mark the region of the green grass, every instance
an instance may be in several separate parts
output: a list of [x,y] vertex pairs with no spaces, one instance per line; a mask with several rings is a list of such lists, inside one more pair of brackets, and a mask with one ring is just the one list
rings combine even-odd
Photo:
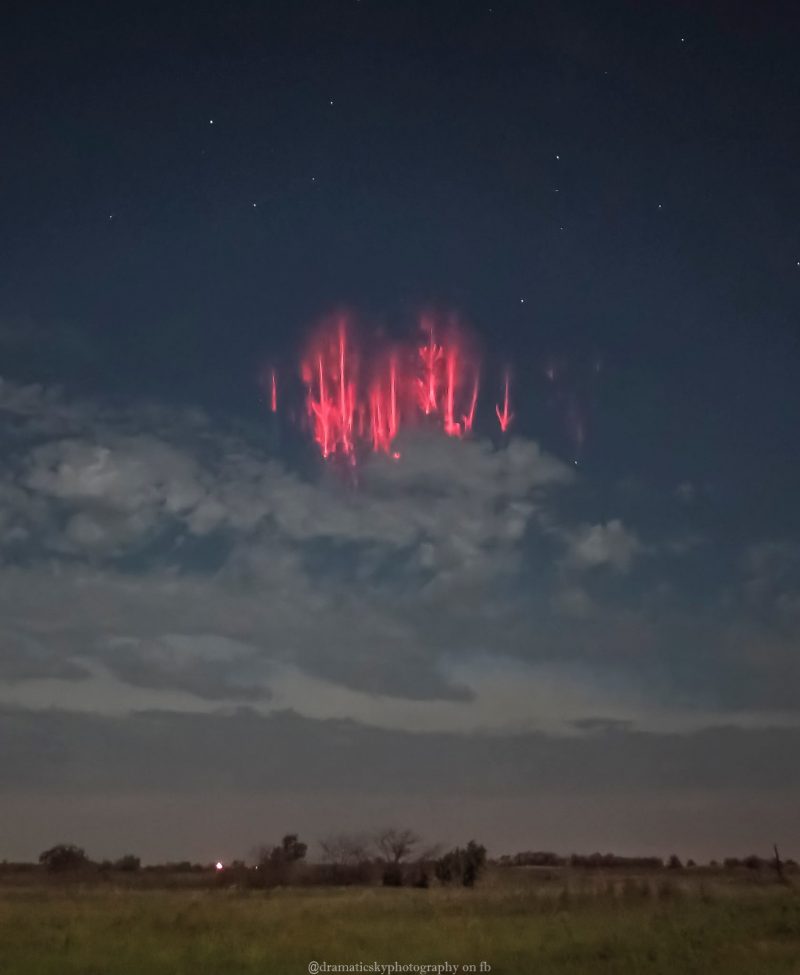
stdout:
[[751,975],[800,972],[800,897],[794,890],[775,887],[707,890],[696,883],[685,889],[634,880],[587,887],[566,880],[547,885],[490,883],[476,890],[341,889],[225,890],[149,890],[94,886],[36,886],[0,889],[0,974],[5,975],[168,975],[288,975],[305,972],[310,960],[344,963],[371,962],[491,964],[493,973],[536,975],[587,973]]

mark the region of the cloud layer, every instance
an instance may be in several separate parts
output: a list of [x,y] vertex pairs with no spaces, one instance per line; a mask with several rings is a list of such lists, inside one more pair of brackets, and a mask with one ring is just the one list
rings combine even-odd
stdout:
[[[221,707],[290,708],[314,718],[347,718],[398,730],[518,731],[536,729],[573,734],[583,720],[626,721],[640,727],[689,729],[710,722],[791,724],[793,707],[784,699],[742,695],[733,710],[722,696],[687,686],[680,701],[671,694],[681,669],[668,673],[670,642],[687,622],[677,607],[663,606],[664,579],[641,585],[636,569],[669,557],[667,543],[645,541],[616,514],[595,522],[565,517],[560,501],[580,488],[573,470],[522,437],[499,448],[486,440],[464,442],[420,432],[400,443],[401,461],[372,455],[356,474],[316,466],[302,473],[266,447],[267,432],[215,424],[201,412],[144,405],[124,410],[65,400],[54,390],[0,385],[0,408],[6,461],[0,483],[2,656],[0,660],[0,700],[30,707],[59,706],[113,714],[150,707],[202,712]],[[746,571],[764,571],[769,555],[753,551],[742,559]],[[728,643],[722,630],[708,658],[724,663]],[[742,669],[741,650],[732,653],[733,669]],[[690,638],[697,640],[704,626],[694,620]],[[779,594],[787,613],[792,596]]]

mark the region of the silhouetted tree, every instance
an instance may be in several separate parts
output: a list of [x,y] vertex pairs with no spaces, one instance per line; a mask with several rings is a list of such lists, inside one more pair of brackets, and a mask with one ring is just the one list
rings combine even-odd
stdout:
[[382,881],[385,886],[401,886],[403,882],[403,864],[411,855],[420,840],[417,834],[409,829],[386,828],[374,836],[375,845],[384,863]]
[[260,883],[267,885],[278,885],[287,884],[291,879],[297,864],[305,858],[308,845],[298,840],[298,834],[288,834],[283,837],[280,844],[271,847],[262,847],[259,852],[258,859],[258,864]]
[[340,885],[367,883],[373,874],[373,867],[369,853],[369,838],[363,834],[338,833],[330,835],[319,842],[323,863],[319,876],[322,882]]
[[474,886],[485,865],[486,859],[486,848],[471,840],[465,849],[457,848],[446,853],[435,862],[434,867],[436,877],[442,884],[460,883],[468,888]]
[[377,834],[374,839],[377,850],[384,861],[388,863],[399,864],[406,860],[411,854],[420,841],[418,835],[409,829],[400,830],[395,828],[387,828]]
[[437,878],[442,884],[450,884],[460,879],[461,869],[460,851],[456,849],[445,853],[435,861],[434,867],[434,871]]
[[677,855],[673,854],[669,858],[667,865],[669,869],[681,869],[682,865],[681,861]]
[[71,844],[59,844],[39,854],[39,862],[50,872],[61,872],[79,869],[89,864],[89,859],[83,849]]
[[307,851],[307,845],[299,840],[297,834],[287,834],[283,838],[279,846],[274,846],[270,854],[270,859],[272,863],[294,863],[305,858]]
[[477,880],[480,873],[484,868],[486,860],[486,851],[485,847],[471,840],[468,844],[464,852],[463,885],[472,888]]
[[369,859],[367,838],[360,834],[338,833],[320,840],[320,848],[325,862],[336,866],[353,866],[364,862]]

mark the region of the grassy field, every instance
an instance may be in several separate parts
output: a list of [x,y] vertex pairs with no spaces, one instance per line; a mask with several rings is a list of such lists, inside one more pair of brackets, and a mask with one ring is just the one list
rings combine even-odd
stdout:
[[550,875],[542,882],[529,871],[499,871],[477,889],[339,889],[297,888],[257,891],[234,889],[184,890],[145,890],[112,885],[32,885],[0,888],[0,974],[5,975],[153,975],[209,973],[215,975],[287,975],[306,972],[310,961],[351,964],[369,962],[468,965],[490,964],[492,972],[543,975],[550,973],[639,973],[739,975],[800,972],[800,892],[774,884],[740,884],[709,879],[620,878]]

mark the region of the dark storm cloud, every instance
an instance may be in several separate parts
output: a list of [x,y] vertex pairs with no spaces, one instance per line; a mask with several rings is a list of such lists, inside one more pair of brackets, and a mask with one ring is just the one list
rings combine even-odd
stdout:
[[398,792],[434,797],[450,794],[534,797],[540,794],[618,792],[628,795],[663,790],[675,795],[700,789],[732,792],[793,790],[800,799],[800,778],[794,756],[800,744],[799,729],[745,731],[733,728],[710,729],[689,734],[643,734],[621,728],[593,726],[590,734],[568,738],[543,735],[420,735],[369,728],[350,721],[314,721],[284,711],[264,718],[246,710],[230,715],[181,715],[153,712],[114,719],[52,711],[42,713],[0,708],[0,735],[14,744],[0,755],[0,778],[4,791],[31,784],[70,789],[155,792],[169,786],[179,793],[191,794],[213,782],[218,789],[253,794],[339,790],[361,794]]
[[800,793],[795,755],[800,744],[797,730],[744,731],[723,728],[690,734],[650,735],[606,727],[575,738],[530,734],[515,736],[418,735],[367,728],[351,721],[312,721],[284,711],[264,719],[245,709],[233,715],[182,715],[152,712],[121,718],[0,708],[0,789],[8,855],[33,857],[57,839],[81,842],[94,856],[118,856],[131,848],[148,859],[194,858],[203,861],[249,856],[256,845],[297,829],[317,853],[316,840],[340,829],[371,832],[383,823],[406,822],[431,841],[461,842],[478,835],[495,854],[548,847],[563,853],[613,849],[617,852],[718,856],[765,852],[776,837],[785,855],[797,855],[792,824]]

